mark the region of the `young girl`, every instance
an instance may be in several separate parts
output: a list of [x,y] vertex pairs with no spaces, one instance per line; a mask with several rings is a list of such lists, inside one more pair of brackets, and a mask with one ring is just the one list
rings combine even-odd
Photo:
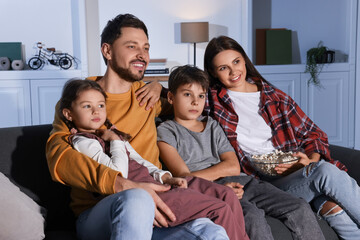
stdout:
[[[211,40],[206,49],[204,59],[204,68],[210,77],[211,90],[208,95],[208,105],[206,109],[207,113],[219,122],[237,153],[242,169],[249,175],[254,175],[271,183],[283,190],[312,203],[315,208],[328,222],[342,239],[360,239],[360,189],[355,180],[342,170],[347,169],[341,163],[332,159],[329,152],[327,135],[317,126],[312,122],[291,98],[264,79],[255,68],[240,45],[234,40],[224,35]],[[280,164],[276,169],[280,177],[269,179],[257,172],[251,165],[248,155],[273,152],[276,148],[284,152],[293,151],[300,160],[294,164]],[[304,152],[298,152],[302,148]]]
[[[169,226],[175,226],[194,219],[202,217],[208,217],[216,223],[224,227],[230,239],[248,239],[244,227],[244,219],[237,216],[242,216],[242,209],[238,201],[236,196],[230,189],[214,183],[209,182],[200,178],[191,177],[183,178],[173,178],[169,172],[160,170],[155,166],[141,157],[131,146],[128,141],[130,136],[115,129],[113,125],[106,118],[106,94],[95,81],[85,80],[69,80],[64,87],[60,103],[59,112],[65,122],[68,126],[72,134],[68,139],[74,148],[98,162],[119,171],[122,176],[133,181],[142,182],[147,182],[159,184],[168,184],[172,186],[172,189],[166,192],[158,193],[161,199],[166,203],[176,216],[176,220],[169,222]],[[100,129],[104,124],[107,125],[107,129]]]

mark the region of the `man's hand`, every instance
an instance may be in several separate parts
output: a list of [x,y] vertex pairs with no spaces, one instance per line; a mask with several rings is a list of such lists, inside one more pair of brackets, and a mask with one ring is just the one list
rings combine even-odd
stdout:
[[230,187],[235,193],[239,200],[242,199],[244,192],[243,188],[244,186],[239,183],[235,182],[228,182],[223,185]]
[[145,190],[150,194],[154,201],[156,207],[155,210],[155,214],[154,225],[158,227],[168,227],[168,221],[175,221],[176,217],[169,207],[163,202],[157,194],[157,192],[165,192],[170,190],[170,186],[154,184],[155,183],[146,183],[136,182],[126,179],[122,177],[118,176],[115,182],[115,191],[118,192],[129,189],[137,188],[141,188]]
[[160,98],[161,90],[162,90],[162,86],[158,81],[154,81],[148,84],[147,84],[141,88],[136,91],[135,94],[137,96],[137,100],[140,101],[139,105],[142,106],[145,104],[146,104],[146,108],[144,109],[148,110],[152,108],[157,102]]
[[168,178],[164,181],[164,184],[168,184],[172,186],[175,186],[181,188],[186,188],[188,187],[187,182],[188,181],[184,178],[176,177],[170,177],[172,178]]

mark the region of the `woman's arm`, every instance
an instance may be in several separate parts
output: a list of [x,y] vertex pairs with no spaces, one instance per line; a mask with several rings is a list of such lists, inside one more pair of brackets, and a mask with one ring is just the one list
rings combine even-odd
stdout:
[[161,159],[173,175],[177,177],[191,176],[195,176],[203,178],[212,181],[218,179],[222,177],[238,175],[240,174],[240,166],[236,156],[234,152],[226,152],[220,155],[221,162],[213,166],[206,169],[191,172],[175,148],[168,144],[162,141],[158,141],[158,145],[160,152],[160,157]]

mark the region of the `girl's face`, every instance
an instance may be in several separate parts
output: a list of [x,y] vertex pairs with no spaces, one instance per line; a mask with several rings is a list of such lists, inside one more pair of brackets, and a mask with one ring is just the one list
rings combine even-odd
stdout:
[[227,89],[235,91],[242,87],[246,82],[246,76],[247,72],[246,69],[245,60],[242,55],[238,51],[232,50],[224,50],[216,55],[212,61],[214,72],[214,76],[218,78],[220,81]]
[[63,113],[67,120],[72,121],[76,127],[80,132],[94,132],[101,127],[104,123],[106,119],[106,111],[105,98],[100,92],[96,90],[91,89],[89,90],[85,90],[81,92],[76,100],[71,103],[71,109],[63,109]]

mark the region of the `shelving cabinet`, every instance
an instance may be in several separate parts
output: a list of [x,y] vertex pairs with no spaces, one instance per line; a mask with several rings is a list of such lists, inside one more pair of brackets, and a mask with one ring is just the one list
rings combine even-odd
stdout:
[[46,70],[42,71],[25,70],[23,71],[0,71],[0,106],[4,111],[0,120],[0,127],[8,127],[34,125],[52,123],[55,111],[55,106],[59,99],[60,98],[63,86],[67,80],[76,77],[81,78],[82,74],[80,70],[65,70],[61,71],[57,70],[47,71]]
[[0,107],[2,110],[0,121],[0,127],[8,127],[26,125],[31,125],[31,115],[30,92],[30,87],[29,80],[19,81],[21,80],[12,81],[14,80],[5,80],[0,82]]

